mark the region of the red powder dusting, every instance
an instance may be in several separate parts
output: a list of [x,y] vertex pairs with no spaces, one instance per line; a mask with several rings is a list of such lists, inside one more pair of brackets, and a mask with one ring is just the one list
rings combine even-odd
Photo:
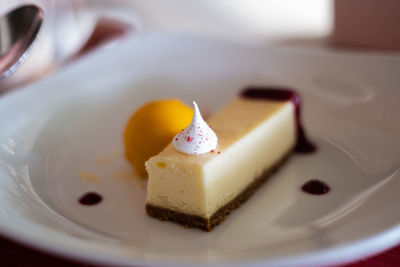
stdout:
[[216,153],[220,154],[222,152],[219,151]]
[[214,151],[216,150],[211,150],[212,153],[216,152]]
[[189,143],[193,141],[193,138],[189,136],[187,138],[187,142],[189,142]]

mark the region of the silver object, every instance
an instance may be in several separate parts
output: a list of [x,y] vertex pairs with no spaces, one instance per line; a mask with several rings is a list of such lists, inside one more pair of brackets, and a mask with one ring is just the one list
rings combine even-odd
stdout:
[[0,80],[4,79],[13,73],[21,64],[26,58],[34,44],[43,21],[43,13],[42,9],[34,5],[24,5],[12,10],[0,17]]

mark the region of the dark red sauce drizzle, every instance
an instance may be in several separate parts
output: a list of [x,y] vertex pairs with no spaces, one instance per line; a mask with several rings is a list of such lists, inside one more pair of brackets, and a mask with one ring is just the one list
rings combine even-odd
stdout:
[[94,205],[98,204],[102,201],[103,197],[97,193],[93,192],[87,192],[89,193],[85,193],[79,200],[79,203],[83,205]]
[[310,180],[304,184],[303,185],[301,188],[303,191],[310,194],[319,195],[325,194],[329,192],[330,188],[328,185],[321,181],[317,180]]
[[294,104],[295,108],[295,119],[297,136],[297,140],[295,148],[295,151],[299,153],[311,153],[316,150],[316,146],[308,140],[301,122],[301,98],[299,94],[293,90],[288,89],[284,88],[274,87],[250,87],[242,91],[241,97],[253,99],[265,99],[275,101],[290,101]]

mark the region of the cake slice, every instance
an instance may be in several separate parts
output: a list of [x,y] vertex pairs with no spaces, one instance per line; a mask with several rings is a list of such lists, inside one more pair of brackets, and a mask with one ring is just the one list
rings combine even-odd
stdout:
[[194,227],[209,231],[215,226],[221,223],[233,210],[237,208],[252,195],[257,188],[277,169],[292,152],[296,144],[298,138],[296,134],[296,108],[295,103],[296,95],[292,91],[248,89],[207,121],[218,137],[218,145],[216,149],[202,155],[188,155],[177,150],[171,142],[162,152],[148,160],[145,165],[149,176],[146,204],[146,210],[149,215],[158,219],[172,221],[190,227]]

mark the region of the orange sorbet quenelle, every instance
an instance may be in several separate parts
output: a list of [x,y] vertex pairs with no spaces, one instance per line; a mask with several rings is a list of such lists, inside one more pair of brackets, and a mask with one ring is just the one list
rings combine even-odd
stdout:
[[162,151],[171,141],[176,134],[189,125],[193,116],[193,109],[176,99],[168,99],[151,102],[138,109],[131,117],[125,129],[124,134],[125,156],[135,169],[138,175],[144,177],[147,175],[144,163],[151,157]]

